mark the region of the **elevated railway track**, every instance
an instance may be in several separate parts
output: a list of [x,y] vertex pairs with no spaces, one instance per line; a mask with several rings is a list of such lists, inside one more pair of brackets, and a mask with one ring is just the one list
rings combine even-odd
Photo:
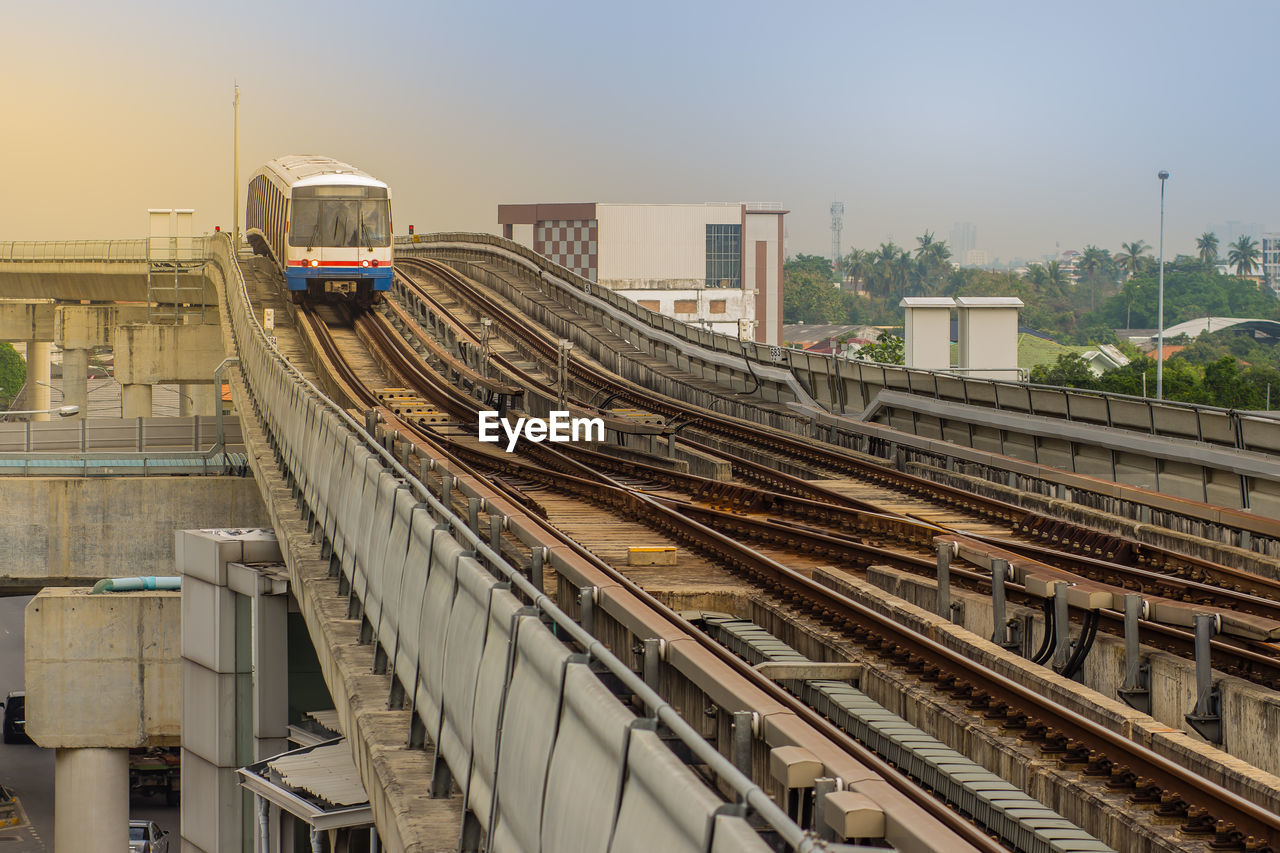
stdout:
[[[1073,524],[1038,518],[1007,502],[990,499],[884,467],[854,453],[714,413],[628,382],[581,357],[569,365],[579,406],[588,409],[592,400],[621,401],[656,412],[680,427],[671,439],[700,453],[730,459],[736,476],[767,486],[775,494],[759,493],[749,499],[757,508],[782,502],[777,493],[810,499],[802,515],[841,534],[866,533],[869,519],[873,538],[893,538],[933,551],[940,533],[976,539],[1027,559],[1033,569],[1051,566],[1081,578],[1167,602],[1166,614],[1178,625],[1191,624],[1190,610],[1177,611],[1176,604],[1212,609],[1226,615],[1225,631],[1241,639],[1217,642],[1223,670],[1277,684],[1271,641],[1280,636],[1280,582],[1170,550],[1136,543]],[[517,349],[546,364],[558,354],[549,335],[534,328],[501,299],[443,264],[413,259],[403,266],[428,271],[441,285],[498,325]],[[559,391],[549,383],[495,355],[498,366],[536,393],[551,396]],[[1189,654],[1194,642],[1189,632],[1165,627],[1156,645]],[[721,501],[733,505],[742,500],[742,486],[701,483],[694,493],[719,489],[739,497]],[[406,297],[425,292],[402,275],[400,281]],[[678,475],[650,467],[642,476],[670,480]],[[1118,630],[1122,622],[1113,615],[1103,618],[1110,630]],[[885,518],[901,518],[904,524],[889,524]],[[633,473],[644,466],[630,463]],[[438,306],[433,296],[423,301]],[[787,472],[801,470],[806,477]]]
[[[619,377],[576,354],[568,361],[569,382],[556,382],[556,334],[534,331],[518,314],[462,277],[440,284],[408,264],[397,288],[418,298],[357,318],[299,316],[299,328],[330,366],[315,381],[356,413],[378,412],[377,436],[439,498],[448,501],[498,553],[515,558],[529,542],[528,524],[574,557],[576,568],[551,571],[524,556],[524,576],[539,587],[641,673],[649,666],[639,625],[674,639],[674,631],[749,684],[855,763],[899,792],[893,808],[918,808],[934,831],[950,833],[973,849],[992,849],[984,829],[946,807],[893,767],[714,640],[697,632],[627,572],[561,530],[576,513],[580,530],[639,524],[653,541],[668,541],[715,567],[760,607],[788,613],[836,638],[856,660],[909,681],[938,704],[972,716],[1035,763],[1047,761],[1094,791],[1092,807],[1115,810],[1153,807],[1154,817],[1138,832],[1145,849],[1176,849],[1177,843],[1213,845],[1213,849],[1270,849],[1280,829],[1272,809],[1218,784],[999,673],[833,589],[810,566],[909,565],[927,575],[939,537],[954,537],[1019,561],[1086,577],[1088,571],[1149,595],[1169,593],[1190,605],[1228,607],[1264,622],[1273,615],[1265,583],[1147,548],[1129,559],[1094,531],[1071,530],[1058,538],[1090,544],[1054,548],[1036,533],[1044,527],[1014,505],[976,501],[957,489],[941,502],[920,499],[933,484],[873,480],[887,469],[851,453],[827,449],[770,429],[707,412]],[[644,455],[522,445],[522,454],[508,456],[480,444],[466,427],[484,407],[537,412],[562,400],[575,412],[611,417],[618,404],[661,416],[664,428],[647,433],[668,447],[727,462],[735,482],[698,477]],[[388,388],[410,388],[436,415],[399,415]],[[659,615],[664,627],[654,630],[651,616],[620,613],[605,589],[618,589]],[[980,588],[990,580],[985,566],[956,561],[955,576]],[[666,387],[705,396],[721,393],[703,381],[675,375]],[[369,611],[351,580],[352,612],[363,620]],[[1260,673],[1266,662],[1245,657],[1229,666]],[[1155,570],[1168,565],[1193,579],[1191,586]],[[684,682],[688,708],[707,698]],[[671,370],[663,361],[647,370]]]
[[[817,489],[830,504],[814,499],[812,483],[793,478],[792,489],[807,497],[709,481],[583,451],[571,457],[540,448],[526,465],[493,453],[466,437],[419,430],[382,407],[387,429],[434,446],[434,452],[447,451],[477,470],[498,475],[495,482],[520,504],[546,512],[545,503],[528,486],[594,495],[588,502],[624,508],[633,517],[646,517],[651,527],[671,531],[675,538],[729,567],[774,599],[807,612],[825,624],[841,626],[871,655],[881,651],[888,664],[921,674],[924,682],[940,682],[945,694],[957,696],[1014,731],[1030,732],[1026,740],[1043,744],[1045,754],[1068,753],[1068,762],[1084,764],[1092,776],[1115,777],[1117,790],[1139,791],[1134,796],[1168,800],[1163,819],[1182,817],[1184,832],[1229,836],[1239,832],[1267,839],[1272,831],[1264,810],[1239,798],[1214,799],[1218,792],[1159,755],[1124,755],[1124,761],[1108,758],[1128,740],[1044,707],[1021,711],[1014,703],[1028,698],[986,673],[974,678],[968,665],[953,673],[960,661],[907,636],[885,643],[890,626],[864,622],[868,614],[825,587],[719,532],[727,528],[743,538],[784,544],[777,550],[848,556],[861,547],[860,560],[893,559],[887,549],[865,543],[868,522],[883,526],[876,531],[883,539],[928,542],[947,529],[861,501],[835,498],[829,490]],[[384,366],[399,358],[394,378],[459,419],[473,419],[479,408],[475,397],[463,395],[413,364],[414,342],[394,343],[394,327],[368,314],[355,323],[364,341],[378,341]],[[525,393],[559,390],[526,371],[503,363],[504,380],[482,376],[446,351],[432,351],[438,362],[453,362],[446,371],[480,397],[493,392],[515,399],[510,381],[526,380]],[[839,532],[797,530],[794,524],[748,520],[744,514],[766,500],[771,511],[797,514]],[[669,488],[678,480],[703,501],[710,489],[723,489],[718,502],[735,506],[736,513],[694,506],[684,497],[647,495],[654,487]],[[378,408],[380,400],[366,391],[355,400],[359,407]],[[734,521],[756,526],[756,534],[731,527]],[[1059,556],[1079,567],[1081,558],[1068,552]],[[757,480],[777,479],[777,474],[756,470]],[[1196,802],[1168,792],[1193,790]],[[574,595],[561,594],[561,603],[572,608]],[[1044,557],[1059,553],[1028,544]],[[589,456],[607,475],[581,460]],[[690,418],[687,408],[670,416]],[[840,518],[829,520],[833,505]],[[864,535],[849,536],[850,526]],[[312,334],[324,336],[316,324]],[[644,401],[654,409],[652,395]]]

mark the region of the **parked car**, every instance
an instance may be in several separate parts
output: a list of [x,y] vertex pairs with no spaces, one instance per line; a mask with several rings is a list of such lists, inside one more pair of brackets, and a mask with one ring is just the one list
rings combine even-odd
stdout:
[[4,702],[0,704],[4,708],[2,731],[2,739],[5,744],[29,744],[34,743],[26,733],[25,696],[25,691],[15,691],[9,693]]
[[129,847],[130,853],[169,853],[168,831],[160,828],[154,821],[140,820],[131,820],[129,824]]

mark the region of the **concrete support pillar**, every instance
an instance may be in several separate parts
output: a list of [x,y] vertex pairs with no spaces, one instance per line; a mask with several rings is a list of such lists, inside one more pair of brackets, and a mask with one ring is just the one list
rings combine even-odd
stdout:
[[253,720],[255,744],[255,760],[262,760],[286,751],[288,747],[288,638],[287,633],[288,595],[258,593],[252,598],[254,683],[253,702]]
[[88,371],[89,351],[85,349],[65,349],[62,355],[64,404],[78,406],[80,411],[75,418],[83,418],[87,417]]
[[55,777],[55,808],[54,853],[78,853],[89,850],[128,850],[129,799],[128,750],[121,748],[59,748],[56,752]]
[[31,420],[46,421],[50,419],[47,411],[50,407],[50,387],[51,375],[50,356],[51,344],[46,341],[27,341],[27,366],[24,408],[43,412],[33,416]]
[[152,407],[153,389],[151,385],[143,384],[125,384],[122,390],[122,418],[128,419],[142,417],[148,418],[152,416]]

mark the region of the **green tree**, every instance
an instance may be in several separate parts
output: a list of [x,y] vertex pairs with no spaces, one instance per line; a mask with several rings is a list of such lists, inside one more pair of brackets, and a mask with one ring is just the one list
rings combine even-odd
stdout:
[[1031,382],[1062,387],[1085,388],[1099,388],[1098,380],[1091,371],[1088,364],[1079,353],[1071,352],[1061,353],[1053,365],[1036,365],[1031,372]]
[[785,323],[831,323],[840,321],[844,312],[841,292],[831,280],[831,268],[828,260],[819,256],[801,255],[786,261],[784,265],[783,316]]
[[1044,269],[1045,282],[1045,286],[1052,291],[1056,291],[1060,295],[1065,296],[1067,285],[1069,281],[1066,271],[1062,267],[1061,262],[1055,259],[1048,262]]
[[1089,293],[1089,311],[1094,310],[1099,290],[1103,284],[1114,284],[1115,276],[1115,264],[1108,251],[1091,244],[1086,246],[1077,264],[1077,268],[1083,278]]
[[944,286],[949,267],[948,262],[952,254],[945,241],[937,241],[931,232],[927,231],[917,239],[918,246],[915,251],[916,259],[916,273],[917,283],[928,293],[938,292]]
[[1197,252],[1200,259],[1204,265],[1211,266],[1216,262],[1218,257],[1219,241],[1215,233],[1211,232],[1204,232],[1197,240]]
[[874,343],[864,344],[851,355],[856,359],[880,363],[901,365],[905,363],[905,347],[903,338],[890,334],[884,334]]
[[1233,356],[1227,355],[1205,366],[1203,383],[1210,404],[1228,408],[1262,408],[1262,400],[1254,400],[1254,390],[1247,380],[1245,372],[1241,370],[1239,362]]
[[1229,246],[1228,263],[1236,267],[1237,275],[1246,276],[1253,274],[1259,258],[1259,250],[1255,240],[1247,235],[1242,235],[1238,240]]
[[26,369],[26,364],[24,360],[17,352],[12,345],[6,342],[0,342],[0,393],[6,406],[11,405],[14,399],[20,391],[25,381]]
[[[1258,288],[1254,282],[1234,276],[1222,276],[1200,268],[1193,272],[1166,267],[1165,284],[1165,327],[1199,317],[1214,316],[1253,317],[1267,319],[1280,319],[1280,302],[1269,288]],[[1085,325],[1101,323],[1113,328],[1157,328],[1158,279],[1148,272],[1126,281],[1120,293],[1106,299],[1095,313],[1081,321]]]
[[834,271],[830,259],[823,256],[813,255],[802,253],[787,259],[784,265],[784,273],[788,275],[803,273],[807,273],[825,277],[829,281],[835,282]]
[[[1142,356],[1132,360],[1129,364],[1103,374],[1099,383],[1102,390],[1142,397],[1144,390],[1148,396],[1154,396],[1156,389],[1156,361],[1148,356]],[[1206,403],[1201,374],[1198,368],[1180,358],[1168,358],[1163,372],[1164,394],[1167,399],[1185,402]]]
[[911,261],[910,254],[891,241],[881,244],[873,254],[869,290],[874,295],[887,299],[902,295],[908,286],[910,275]]
[[874,253],[866,250],[854,248],[845,257],[842,267],[844,275],[855,283],[861,289],[866,291],[870,277],[873,271],[874,263]]
[[1121,266],[1129,277],[1136,275],[1142,270],[1144,256],[1150,251],[1150,247],[1142,239],[1136,241],[1122,244],[1122,251],[1115,255],[1115,259]]

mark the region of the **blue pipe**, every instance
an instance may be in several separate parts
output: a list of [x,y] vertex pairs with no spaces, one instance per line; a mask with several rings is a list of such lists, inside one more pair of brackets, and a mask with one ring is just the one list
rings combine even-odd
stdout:
[[149,576],[151,577],[140,577],[105,579],[100,580],[94,585],[91,594],[98,594],[115,591],[166,590],[181,590],[181,577],[172,576],[164,577]]

